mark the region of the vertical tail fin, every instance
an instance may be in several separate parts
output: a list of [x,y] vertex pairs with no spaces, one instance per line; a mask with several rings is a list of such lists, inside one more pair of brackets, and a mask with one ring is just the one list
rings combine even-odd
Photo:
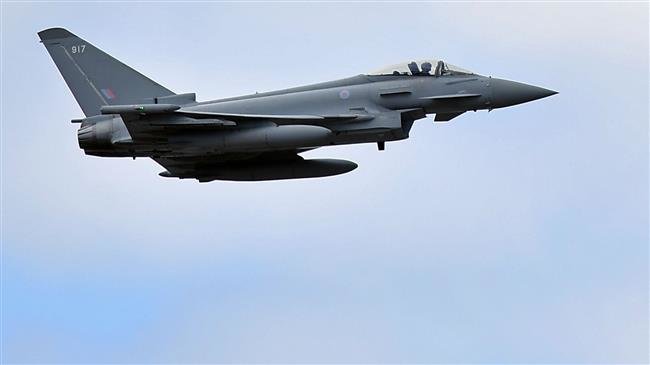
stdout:
[[100,114],[100,107],[104,105],[123,104],[153,103],[153,98],[162,96],[173,95],[174,93],[112,57],[81,38],[62,28],[50,28],[37,33],[86,116],[90,116]]

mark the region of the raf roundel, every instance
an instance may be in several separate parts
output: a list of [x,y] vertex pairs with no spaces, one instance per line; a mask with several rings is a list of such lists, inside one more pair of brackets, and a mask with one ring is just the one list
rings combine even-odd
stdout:
[[348,90],[344,89],[339,92],[339,98],[344,100],[349,98],[350,94],[350,92]]

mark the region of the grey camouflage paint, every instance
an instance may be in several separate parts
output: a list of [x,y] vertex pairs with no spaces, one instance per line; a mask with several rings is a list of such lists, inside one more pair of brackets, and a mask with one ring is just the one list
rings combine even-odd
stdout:
[[470,73],[403,74],[365,75],[288,89],[205,102],[196,102],[195,94],[176,94],[146,77],[63,28],[52,28],[39,32],[40,37],[86,117],[72,121],[81,124],[78,133],[79,144],[86,154],[105,157],[150,157],[167,169],[160,174],[164,177],[193,178],[201,182],[218,180],[254,181],[329,176],[348,172],[358,167],[354,162],[328,159],[304,160],[298,153],[324,146],[358,143],[376,143],[382,151],[386,142],[407,139],[414,121],[435,113],[435,120],[441,122],[449,121],[467,111],[488,110],[509,106],[550,96],[557,92],[534,86]]

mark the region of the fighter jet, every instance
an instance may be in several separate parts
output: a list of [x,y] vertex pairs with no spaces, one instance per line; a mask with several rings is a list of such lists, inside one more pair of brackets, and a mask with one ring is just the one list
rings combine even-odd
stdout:
[[88,155],[104,157],[150,157],[166,169],[159,176],[170,178],[193,179],[203,182],[218,180],[253,181],[321,177],[347,173],[358,166],[350,161],[330,159],[304,159],[300,154],[320,147],[361,143],[376,143],[379,150],[384,150],[385,143],[407,139],[414,121],[435,113],[434,122],[447,122],[468,111],[489,110],[506,107],[546,97],[557,93],[548,89],[478,74],[439,60],[411,61],[343,79],[281,90],[197,103],[195,93],[175,93],[148,78],[63,28],[41,30],[38,34],[86,117],[71,121],[80,124],[77,134],[79,146]]

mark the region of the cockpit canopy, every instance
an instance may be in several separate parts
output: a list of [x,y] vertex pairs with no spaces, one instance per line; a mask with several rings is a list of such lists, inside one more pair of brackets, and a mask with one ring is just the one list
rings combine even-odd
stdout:
[[407,76],[438,76],[458,74],[473,74],[473,72],[464,69],[451,64],[446,63],[442,60],[430,59],[428,60],[411,61],[390,66],[368,73],[368,75],[384,75]]

